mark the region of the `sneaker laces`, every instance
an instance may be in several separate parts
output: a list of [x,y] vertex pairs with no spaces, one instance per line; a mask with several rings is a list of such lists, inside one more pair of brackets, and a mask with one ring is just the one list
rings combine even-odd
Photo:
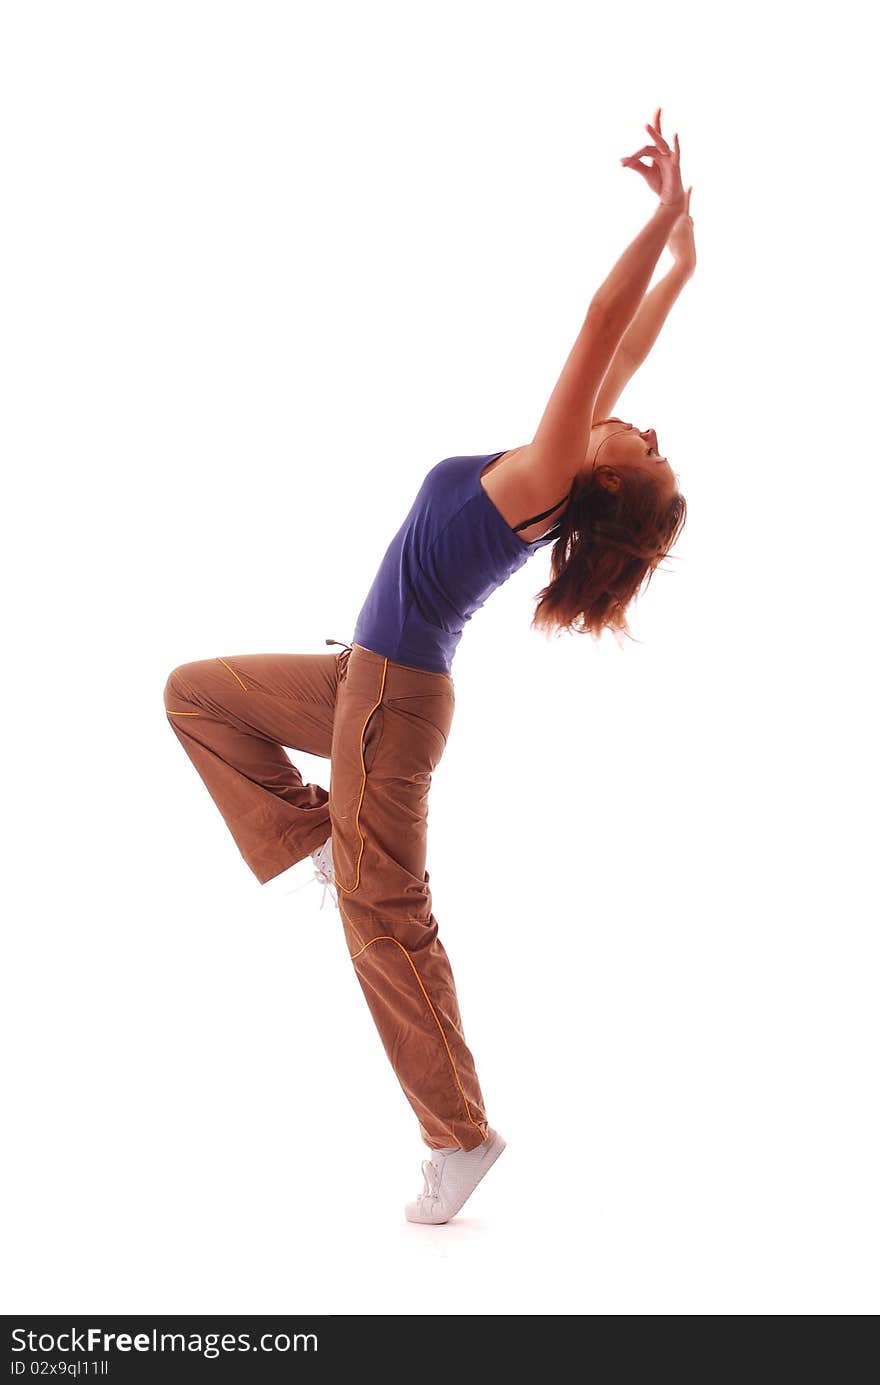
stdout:
[[315,863],[315,880],[325,887],[322,897],[322,908],[329,892],[333,903],[337,903],[337,892],[335,892],[335,876],[333,872],[333,856],[331,856],[331,842],[334,838],[328,837],[326,842],[312,853],[312,859]]
[[439,1201],[441,1197],[440,1188],[441,1176],[446,1158],[457,1151],[455,1147],[447,1150],[435,1150],[433,1159],[427,1159],[423,1161],[421,1166],[424,1182],[424,1189],[417,1197],[417,1202],[430,1201]]
[[323,909],[328,892],[333,902],[334,906],[338,908],[338,900],[332,866],[328,860],[325,851],[326,843],[311,854],[315,869],[313,877],[297,887],[290,893],[295,893],[317,882],[323,885],[320,908]]
[[317,882],[323,885],[320,909],[323,909],[328,892],[334,904],[338,908],[337,898],[332,883],[316,869],[313,878],[307,880],[290,891],[290,893],[297,893]]
[[323,909],[326,898],[329,892],[334,905],[338,906],[333,873],[322,856],[316,856],[314,880],[322,884],[323,889],[320,908]]
[[418,1202],[439,1200],[439,1184],[442,1165],[434,1163],[431,1159],[426,1159],[421,1164],[424,1182],[423,1192],[418,1195]]

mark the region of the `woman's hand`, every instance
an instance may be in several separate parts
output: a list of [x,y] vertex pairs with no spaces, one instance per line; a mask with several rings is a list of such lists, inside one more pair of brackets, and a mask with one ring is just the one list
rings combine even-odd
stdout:
[[671,229],[667,242],[667,247],[672,254],[677,266],[688,275],[693,274],[696,266],[696,254],[694,241],[693,220],[689,213],[690,201],[692,187],[688,187],[685,206],[680,216]]
[[[657,108],[654,125],[649,124],[645,127],[654,140],[654,144],[643,147],[634,154],[620,159],[623,165],[634,169],[643,175],[652,191],[657,194],[662,205],[684,207],[685,197],[680,171],[680,149],[678,135],[674,134],[674,149],[670,148],[662,134],[660,126],[661,108]],[[646,166],[641,163],[642,156],[654,159],[652,166]]]

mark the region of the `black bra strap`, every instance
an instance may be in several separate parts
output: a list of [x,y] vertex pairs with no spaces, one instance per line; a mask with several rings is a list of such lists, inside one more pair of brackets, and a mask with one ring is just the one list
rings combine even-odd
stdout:
[[562,500],[540,514],[525,520],[514,528],[514,533],[547,517],[562,504],[568,499],[568,493]]

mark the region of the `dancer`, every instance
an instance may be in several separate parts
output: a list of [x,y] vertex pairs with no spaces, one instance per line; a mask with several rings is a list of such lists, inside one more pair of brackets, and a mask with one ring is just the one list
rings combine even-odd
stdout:
[[[450,666],[465,624],[493,592],[541,548],[553,543],[550,581],[542,590],[531,624],[544,632],[628,633],[625,609],[671,548],[685,522],[686,504],[653,429],[642,430],[611,414],[619,393],[649,350],[671,305],[695,266],[689,198],[682,189],[678,135],[671,149],[660,131],[660,109],[647,129],[653,142],[621,162],[641,173],[658,200],[650,218],[598,289],[531,443],[509,451],[448,457],[427,472],[408,515],[387,549],[348,643],[338,653],[233,655],[180,665],[167,677],[165,705],[170,724],[211,794],[249,867],[263,884],[310,854],[339,910],[352,962],[392,1066],[416,1117],[430,1156],[423,1163],[424,1188],[404,1210],[409,1221],[438,1224],[453,1218],[504,1148],[504,1140],[489,1124],[473,1057],[466,1043],[450,963],[438,935],[426,862],[427,793],[452,725],[455,698]],[[330,759],[330,789],[305,783],[283,747]],[[654,267],[668,244],[676,267],[646,296]]]

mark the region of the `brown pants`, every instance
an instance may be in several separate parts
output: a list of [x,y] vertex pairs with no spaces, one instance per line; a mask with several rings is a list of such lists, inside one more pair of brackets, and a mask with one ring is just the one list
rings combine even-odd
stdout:
[[[429,1147],[471,1149],[487,1138],[488,1130],[474,1062],[464,1038],[453,977],[433,913],[426,859],[428,796],[432,773],[443,753],[454,712],[454,691],[451,677],[403,665],[356,644],[336,654],[268,654],[209,659],[179,666],[168,677],[164,695],[169,722],[220,810],[247,864],[263,884],[312,852],[330,836],[340,911],[352,960],[385,1049]],[[304,782],[284,751],[285,746],[330,759],[330,790]]]

